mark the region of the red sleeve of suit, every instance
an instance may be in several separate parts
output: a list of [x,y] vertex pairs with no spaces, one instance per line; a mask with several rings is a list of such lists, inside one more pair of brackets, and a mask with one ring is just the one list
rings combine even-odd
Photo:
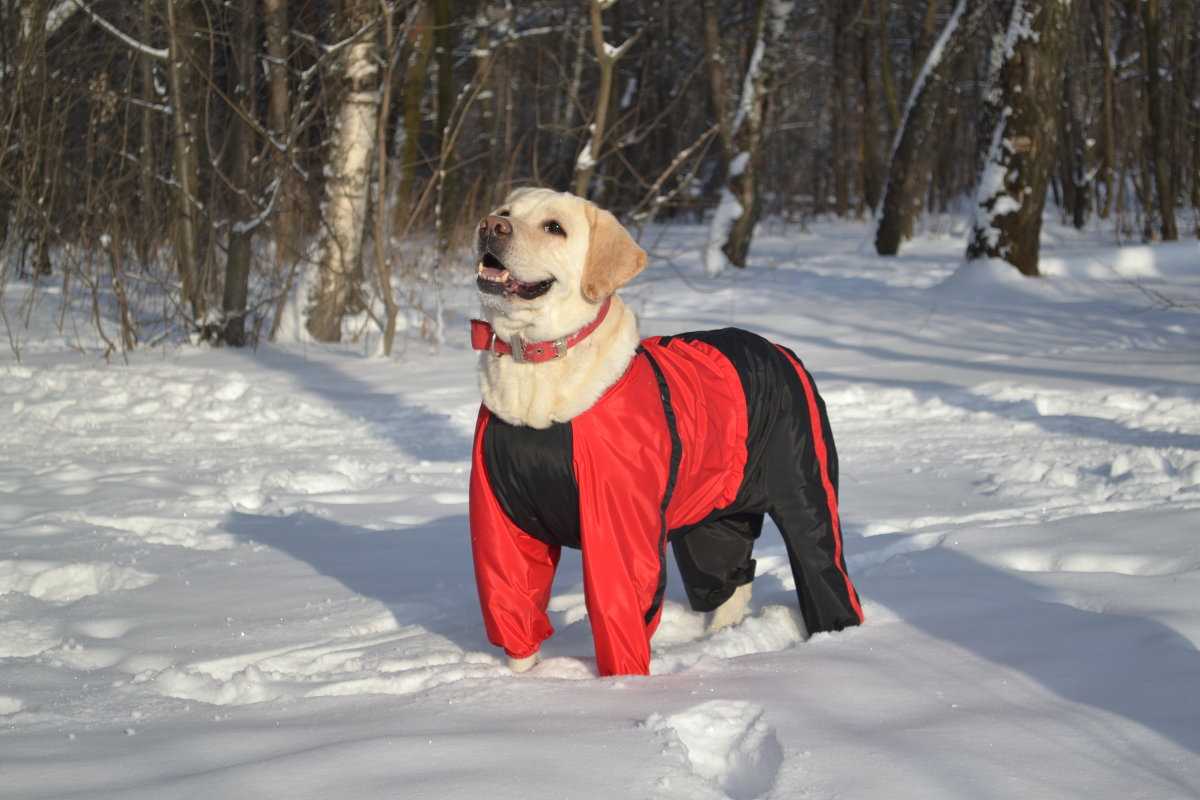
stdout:
[[651,638],[659,622],[665,578],[666,538],[664,501],[671,476],[671,443],[656,382],[645,359],[637,358],[627,376],[598,406],[574,419],[574,465],[579,491],[580,527],[586,597],[599,674],[649,674]]
[[[663,421],[664,410],[652,372],[643,359],[637,359],[629,372],[594,408],[572,420],[571,462],[578,488],[579,531],[586,599],[599,673],[604,676],[619,674],[649,674],[650,640],[660,618],[665,572],[666,531],[663,500],[671,471],[671,440]],[[517,659],[531,654],[553,633],[546,611],[560,550],[529,535],[511,521],[493,492],[482,455],[484,434],[491,415],[484,407],[477,423],[471,480],[470,517],[473,555],[482,611],[489,640]]]
[[485,407],[481,407],[476,426],[470,485],[470,524],[472,548],[476,580],[486,632],[491,643],[504,649],[511,658],[523,658],[536,652],[543,641],[554,633],[546,612],[560,549],[533,538],[516,526],[507,516],[492,491],[482,457],[482,438],[491,415]]

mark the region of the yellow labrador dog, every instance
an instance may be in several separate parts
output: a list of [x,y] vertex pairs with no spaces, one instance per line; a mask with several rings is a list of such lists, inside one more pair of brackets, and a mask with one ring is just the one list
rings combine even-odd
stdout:
[[751,550],[769,513],[783,534],[808,631],[837,630],[863,621],[859,600],[845,568],[837,504],[837,458],[825,410],[811,376],[792,352],[746,331],[728,329],[640,339],[635,318],[615,292],[645,268],[647,255],[612,215],[581,198],[544,189],[517,190],[479,225],[477,279],[484,319],[472,322],[472,344],[481,352],[479,374],[483,403],[475,433],[470,506],[473,558],[484,621],[490,641],[504,649],[515,672],[535,666],[542,642],[553,633],[546,611],[562,546],[582,550],[586,601],[600,675],[649,673],[650,640],[662,613],[667,545],[671,542],[692,608],[711,613],[710,630],[739,622],[748,606],[755,565]]

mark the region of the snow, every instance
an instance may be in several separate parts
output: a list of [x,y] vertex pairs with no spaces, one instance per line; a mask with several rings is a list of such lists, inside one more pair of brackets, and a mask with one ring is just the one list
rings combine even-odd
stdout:
[[[705,273],[712,278],[718,275],[729,265],[729,260],[722,248],[728,239],[733,227],[746,210],[738,199],[727,187],[722,187],[719,201],[710,221],[704,249]],[[731,172],[736,167],[740,172],[748,162],[748,153],[740,153],[731,164]]]
[[245,352],[182,346],[133,351],[127,364],[101,362],[84,305],[70,307],[59,329],[60,292],[12,282],[1,299],[22,343],[22,361],[0,353],[0,798],[356,797],[915,798],[1010,797],[1175,798],[1200,796],[1200,549],[1200,278],[1196,242],[1118,248],[1100,230],[1081,234],[1047,220],[1042,279],[1024,279],[1002,262],[961,263],[963,229],[918,235],[898,258],[875,258],[864,223],[760,224],[750,270],[706,276],[702,227],[648,228],[651,267],[625,292],[647,335],[737,324],[794,347],[814,373],[827,402],[840,454],[845,553],[868,615],[863,628],[806,638],[785,553],[769,523],[757,548],[758,577],[747,619],[708,638],[672,574],[649,677],[596,679],[578,555],[565,552],[549,612],[558,630],[532,672],[514,677],[483,637],[468,550],[466,487],[477,390],[464,324],[475,303],[469,282],[446,289],[449,342],[436,357],[415,346],[393,360],[298,340]]

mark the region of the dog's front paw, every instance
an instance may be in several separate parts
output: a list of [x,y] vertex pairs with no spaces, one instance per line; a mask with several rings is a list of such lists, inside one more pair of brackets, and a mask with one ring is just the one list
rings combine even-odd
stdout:
[[518,674],[526,672],[536,665],[540,660],[540,651],[536,651],[530,655],[523,658],[518,658],[508,657],[508,667],[514,673]]

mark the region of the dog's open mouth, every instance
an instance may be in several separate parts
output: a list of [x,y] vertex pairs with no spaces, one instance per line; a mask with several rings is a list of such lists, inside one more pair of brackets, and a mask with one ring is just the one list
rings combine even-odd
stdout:
[[484,293],[518,297],[522,299],[533,299],[547,293],[554,282],[554,278],[532,283],[522,282],[513,277],[500,260],[491,251],[485,251],[477,267],[477,288]]

